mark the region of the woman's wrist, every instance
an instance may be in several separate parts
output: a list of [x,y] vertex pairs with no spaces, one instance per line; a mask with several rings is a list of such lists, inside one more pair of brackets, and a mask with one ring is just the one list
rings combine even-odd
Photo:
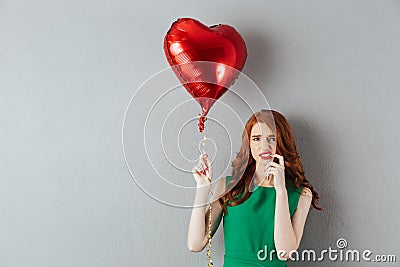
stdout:
[[211,184],[212,179],[210,177],[204,176],[202,180],[201,178],[201,180],[196,182],[196,183],[198,187],[201,186],[206,186]]
[[276,194],[279,195],[287,195],[287,192],[285,188],[279,188],[277,189],[276,190]]
[[211,186],[211,183],[207,181],[202,182],[204,181],[200,182],[197,182],[196,185],[197,189],[200,190],[209,190]]

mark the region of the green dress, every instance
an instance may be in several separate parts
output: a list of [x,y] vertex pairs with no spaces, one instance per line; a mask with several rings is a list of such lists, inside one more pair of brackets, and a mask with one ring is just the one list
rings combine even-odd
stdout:
[[[235,206],[227,206],[227,214],[223,214],[224,245],[225,243],[224,267],[248,267],[252,266],[256,267],[263,266],[286,266],[286,261],[278,259],[276,252],[272,252],[272,259],[270,256],[271,250],[275,250],[274,239],[274,226],[275,208],[276,192],[274,187],[267,187],[259,186],[256,190],[252,192],[250,197],[246,201],[239,205]],[[299,189],[286,185],[290,215],[292,217],[297,207],[299,198],[303,187],[302,185]],[[226,184],[230,181],[232,177],[227,175]]]

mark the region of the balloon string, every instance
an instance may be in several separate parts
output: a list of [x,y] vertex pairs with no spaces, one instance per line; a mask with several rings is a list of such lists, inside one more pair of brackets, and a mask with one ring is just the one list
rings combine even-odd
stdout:
[[[211,238],[212,232],[212,228],[211,230],[212,224],[212,204],[211,202],[213,194],[212,190],[212,186],[210,185],[209,193],[210,197],[209,215],[208,224],[207,235],[208,243],[207,250],[207,254],[208,266],[214,266],[213,262],[211,258],[211,242],[212,236]],[[204,123],[207,119],[205,116],[198,114],[199,118],[199,122],[198,124],[199,130],[203,136],[201,152],[203,156],[205,153],[206,138],[204,132]],[[211,178],[206,175],[206,171],[205,170],[201,173],[205,175],[211,184]]]
[[[208,241],[207,248],[207,258],[208,262],[207,266],[209,267],[214,266],[213,262],[211,258],[211,242],[212,236],[211,238],[212,232],[212,205],[211,201],[213,193],[212,191],[212,187],[210,186],[209,192],[210,196],[209,216],[208,222],[207,237]],[[204,132],[205,131],[201,131],[203,138],[201,151],[204,156],[205,153],[206,138]],[[207,177],[209,180],[211,184],[211,177]]]
[[203,115],[198,114],[199,120],[198,127],[200,132],[202,133],[204,130],[204,122],[208,119]]
[[204,156],[205,152],[204,148],[206,143],[206,138],[203,130],[202,134],[203,138],[202,147],[202,153]]

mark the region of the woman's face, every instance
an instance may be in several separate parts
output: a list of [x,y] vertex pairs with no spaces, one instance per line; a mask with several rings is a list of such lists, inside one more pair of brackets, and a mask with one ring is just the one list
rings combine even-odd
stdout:
[[257,166],[260,164],[265,165],[272,160],[271,156],[275,154],[276,148],[276,137],[274,132],[264,123],[256,123],[252,128],[250,138],[250,145],[251,153],[255,161]]

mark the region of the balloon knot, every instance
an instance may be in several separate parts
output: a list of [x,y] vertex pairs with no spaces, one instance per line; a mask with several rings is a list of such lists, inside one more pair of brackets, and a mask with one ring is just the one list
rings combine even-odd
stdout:
[[198,115],[200,116],[199,119],[198,127],[200,132],[203,132],[204,130],[204,123],[207,119],[206,117],[199,114]]

